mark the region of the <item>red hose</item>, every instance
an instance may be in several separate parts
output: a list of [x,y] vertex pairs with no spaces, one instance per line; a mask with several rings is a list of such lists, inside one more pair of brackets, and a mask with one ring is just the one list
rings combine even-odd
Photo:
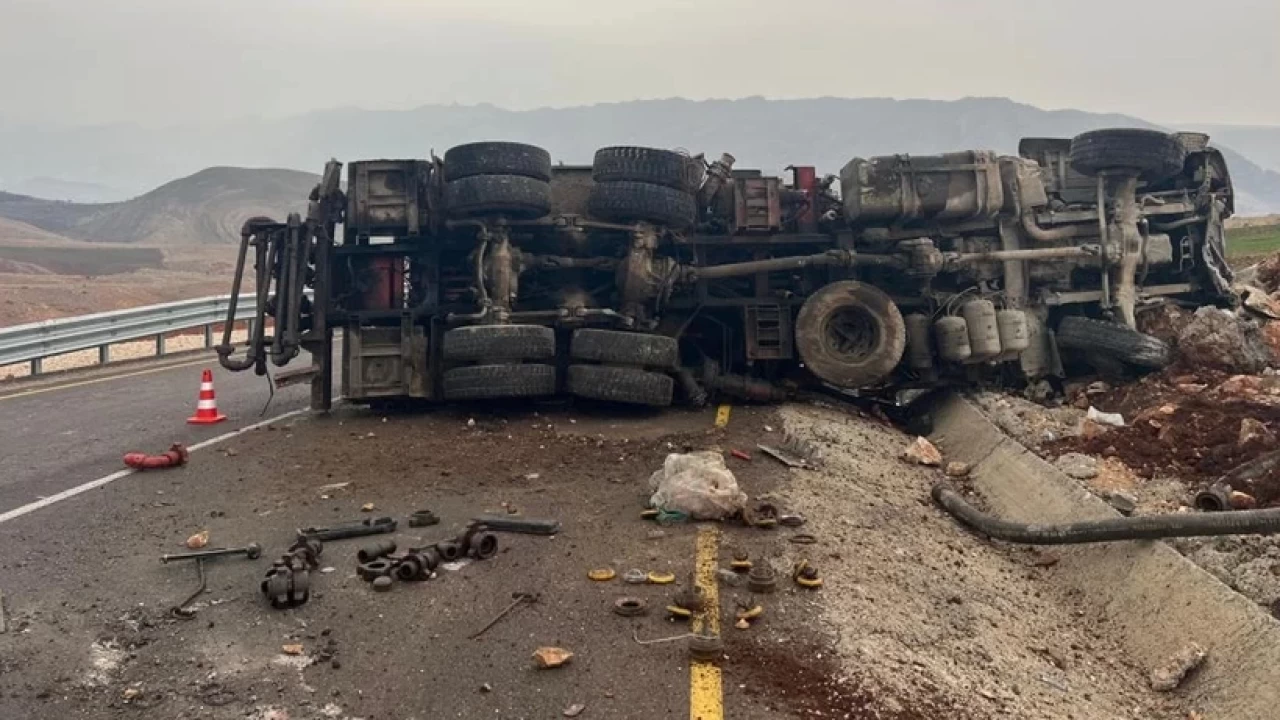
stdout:
[[174,443],[166,453],[155,455],[148,455],[142,452],[129,452],[124,455],[123,461],[127,466],[140,470],[179,466],[185,464],[189,456],[187,449],[181,443]]

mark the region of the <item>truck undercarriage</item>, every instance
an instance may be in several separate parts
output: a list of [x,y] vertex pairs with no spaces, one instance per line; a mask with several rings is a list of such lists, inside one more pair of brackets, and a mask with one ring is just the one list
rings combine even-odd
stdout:
[[501,142],[471,143],[426,160],[375,160],[350,163],[344,192],[339,162],[329,162],[304,215],[246,221],[232,293],[238,295],[247,266],[253,264],[259,314],[243,357],[234,357],[229,323],[218,351],[225,368],[263,373],[309,351],[312,365],[277,375],[278,382],[311,380],[313,408],[330,407],[334,333],[342,331],[341,393],[349,401],[373,404],[568,395],[641,405],[700,404],[711,394],[768,402],[813,385],[878,397],[996,376],[1015,383],[1061,376],[1077,361],[1154,369],[1170,361],[1166,345],[1135,330],[1136,315],[1146,303],[1233,303],[1221,222],[1232,212],[1231,181],[1222,157],[1200,134],[1117,129],[1093,131],[1071,139],[1024,139],[1015,157],[977,150],[924,157],[898,155],[852,160],[836,175],[820,177],[812,166],[792,166],[786,179],[735,168],[730,154],[708,163],[702,157],[641,147],[603,147],[590,166],[552,165],[550,155],[536,146]]

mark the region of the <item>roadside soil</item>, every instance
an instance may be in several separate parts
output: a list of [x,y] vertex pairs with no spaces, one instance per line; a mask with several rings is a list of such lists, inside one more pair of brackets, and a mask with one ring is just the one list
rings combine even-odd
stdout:
[[[657,610],[690,581],[696,525],[659,526],[638,516],[648,497],[648,477],[668,453],[711,448],[747,451],[751,460],[726,459],[745,491],[807,516],[804,527],[770,531],[723,525],[721,565],[738,549],[782,572],[778,593],[753,598],[738,585],[721,586],[726,716],[919,720],[1186,718],[1180,696],[1156,695],[1108,638],[1105,624],[1087,604],[1055,584],[1052,567],[1039,554],[993,545],[964,532],[926,500],[937,471],[905,465],[896,456],[908,437],[868,416],[820,407],[734,408],[728,428],[713,428],[713,412],[640,413],[558,404],[380,415],[354,408],[256,431],[197,453],[185,468],[133,475],[86,496],[0,526],[0,572],[10,632],[0,635],[0,717],[367,718],[554,718],[576,703],[586,705],[583,717],[687,717],[689,677],[684,643],[635,644],[685,631]],[[397,538],[403,548],[451,536],[480,511],[559,518],[564,530],[554,538],[502,535],[500,555],[377,595],[353,573],[356,541],[327,544],[309,603],[291,611],[272,611],[258,595],[257,581],[297,528],[368,516],[359,509],[371,502],[374,515],[396,516],[431,507],[444,522],[426,529],[401,528]],[[167,609],[194,587],[194,567],[155,561],[200,528],[211,531],[211,545],[265,544],[263,560],[226,559],[208,564],[209,589],[196,599],[194,620],[174,619]],[[781,444],[786,433],[820,450],[824,464],[817,470],[788,470],[754,449],[757,443]],[[678,583],[666,586],[590,582],[585,571],[601,566],[673,572]],[[529,654],[542,644],[570,648],[576,657],[562,669],[534,671]],[[792,585],[786,571],[800,557],[815,563],[826,583],[819,591]],[[468,637],[506,607],[514,591],[540,593],[536,604],[518,609],[476,640]],[[648,617],[624,620],[608,609],[623,594],[641,596],[654,608]],[[764,604],[766,614],[747,631],[732,628],[736,605]],[[816,545],[789,542],[798,533],[813,534]]]

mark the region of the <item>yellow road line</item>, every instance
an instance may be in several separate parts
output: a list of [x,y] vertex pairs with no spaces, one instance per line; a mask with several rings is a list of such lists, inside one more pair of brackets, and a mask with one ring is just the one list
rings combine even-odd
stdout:
[[169,365],[126,373],[94,378],[76,382],[60,384],[12,393],[7,395],[0,395],[0,401],[78,387],[83,386],[155,373],[178,368],[190,367],[203,364],[207,365],[217,360],[206,357],[201,359],[188,362]]
[[731,406],[727,404],[722,404],[718,406],[714,423],[716,427],[721,428],[726,427],[730,420]]
[[[699,529],[696,541],[695,564],[695,583],[701,589],[705,608],[692,618],[692,632],[719,635],[721,628],[717,578],[719,529],[714,526],[704,526]],[[715,663],[693,660],[690,664],[690,720],[724,720],[722,677],[720,669]],[[727,405],[721,406],[727,416]]]

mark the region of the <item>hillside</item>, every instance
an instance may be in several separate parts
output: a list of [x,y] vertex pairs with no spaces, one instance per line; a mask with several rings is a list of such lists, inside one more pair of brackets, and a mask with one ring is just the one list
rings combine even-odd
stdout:
[[165,184],[143,195],[123,202],[100,204],[85,204],[53,201],[0,192],[0,216],[69,238],[93,242],[130,243],[157,245],[175,245],[227,243],[237,241],[243,221],[259,214],[283,219],[288,212],[305,210],[306,196],[318,180],[318,176],[291,170],[212,167]]
[[[968,98],[956,101],[824,98],[775,100],[756,97],[733,100],[650,100],[514,112],[490,105],[436,105],[401,111],[369,111],[345,108],[314,112],[282,119],[248,119],[206,127],[147,128],[135,125],[33,129],[0,126],[0,187],[20,187],[23,178],[49,177],[141,192],[169,179],[209,166],[230,164],[317,169],[329,158],[425,157],[433,150],[440,154],[454,144],[483,139],[506,139],[530,142],[546,147],[556,160],[571,163],[589,162],[595,148],[614,143],[684,148],[714,156],[727,150],[739,158],[739,165],[776,172],[790,164],[816,164],[822,172],[835,172],[851,157],[907,152],[921,154],[979,147],[1014,153],[1019,139],[1028,136],[1069,137],[1089,129],[1112,126],[1156,127],[1154,123],[1125,115],[1042,109],[1003,98]],[[1233,143],[1246,138],[1223,127],[1217,142],[1226,154],[1241,195],[1236,209],[1242,214],[1280,213],[1280,171],[1268,170],[1239,153]],[[117,236],[126,226],[106,225],[101,228]],[[1264,143],[1256,146],[1260,158],[1267,158]],[[1192,126],[1167,129],[1198,130]]]

